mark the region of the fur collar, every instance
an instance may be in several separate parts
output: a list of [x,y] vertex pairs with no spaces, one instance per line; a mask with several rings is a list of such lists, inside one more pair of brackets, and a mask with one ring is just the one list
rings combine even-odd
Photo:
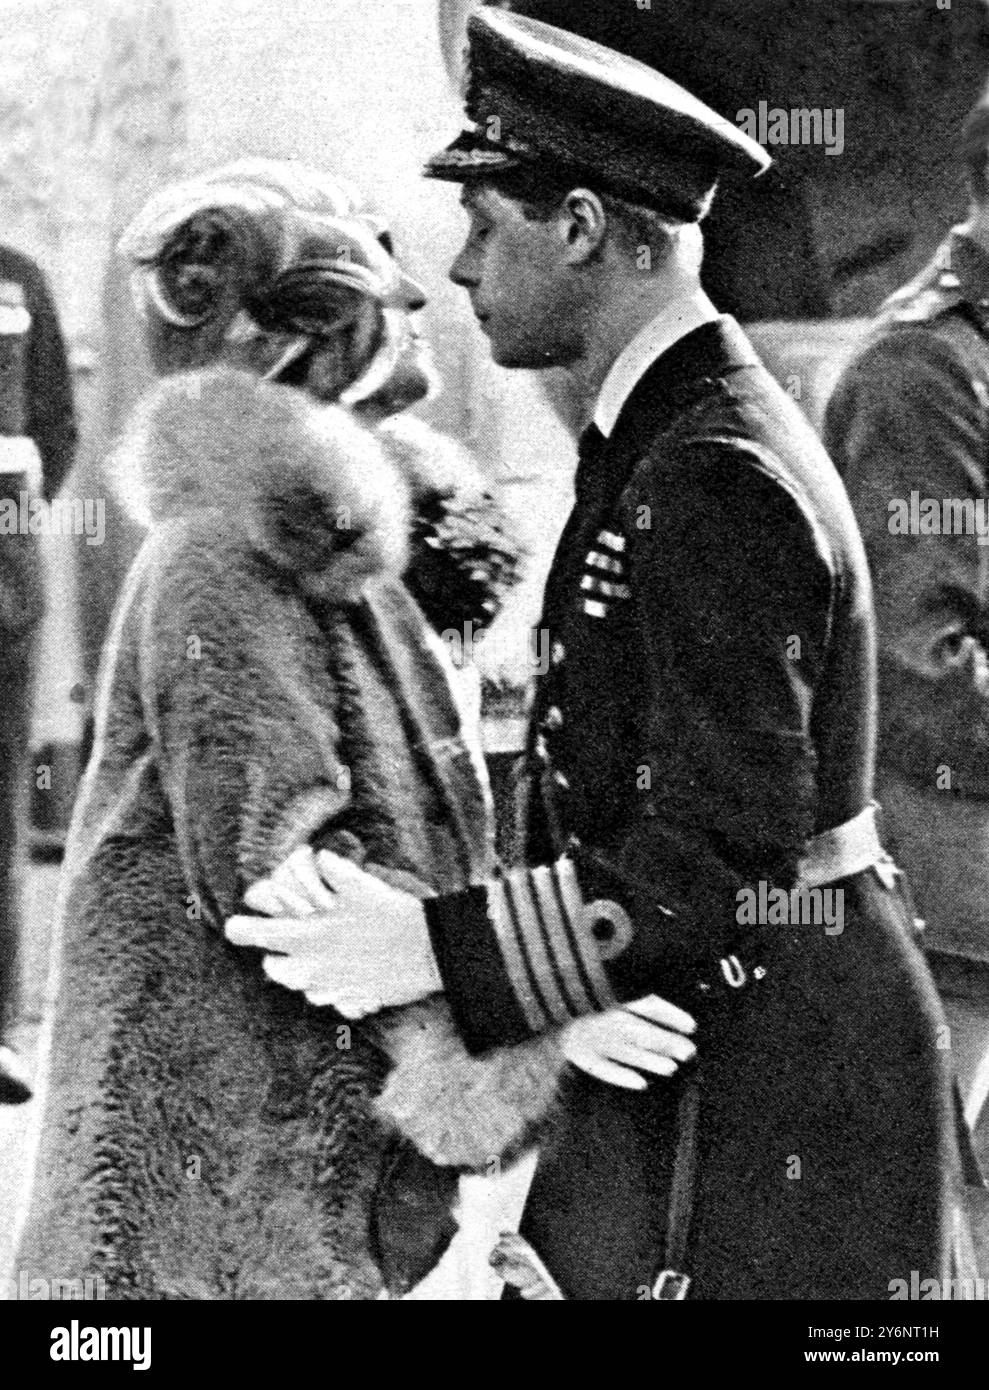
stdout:
[[486,627],[518,575],[519,549],[481,475],[463,448],[415,418],[402,415],[371,432],[340,407],[322,406],[297,389],[265,382],[245,372],[225,368],[174,375],[159,382],[138,406],[111,461],[115,487],[130,515],[146,528],[180,516],[215,511],[223,517],[225,532],[328,601],[354,602],[369,579],[384,576],[403,579],[436,630]]
[[319,578],[321,590],[351,600],[369,579],[388,573],[398,578],[406,568],[411,518],[409,486],[376,437],[340,408],[320,406],[301,392],[227,368],[177,374],[161,381],[139,404],[112,461],[116,487],[128,512],[144,526],[207,510],[220,511],[231,532],[282,570],[302,578]]

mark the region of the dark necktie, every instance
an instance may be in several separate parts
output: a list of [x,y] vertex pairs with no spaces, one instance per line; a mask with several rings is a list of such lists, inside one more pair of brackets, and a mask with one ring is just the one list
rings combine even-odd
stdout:
[[574,484],[576,497],[581,498],[594,488],[599,479],[607,444],[607,438],[593,421],[581,434],[578,445],[578,461]]
[[546,585],[541,623],[542,627],[552,626],[572,594],[575,581],[579,579],[574,570],[583,557],[577,553],[579,544],[575,550],[575,543],[586,523],[588,504],[592,507],[595,494],[600,492],[603,480],[607,475],[604,466],[608,440],[593,422],[582,433],[578,442],[578,459],[574,482],[575,504],[560,537]]

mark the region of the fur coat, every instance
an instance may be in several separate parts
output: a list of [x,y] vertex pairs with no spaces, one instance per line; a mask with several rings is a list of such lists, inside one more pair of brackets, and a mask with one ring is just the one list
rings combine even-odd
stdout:
[[[458,1173],[518,1151],[551,1106],[563,1060],[551,1038],[477,1059],[465,1053],[440,997],[355,1025],[264,979],[258,954],[227,945],[221,931],[250,883],[272,871],[297,846],[312,839],[451,891],[487,876],[493,851],[490,798],[475,736],[460,716],[443,648],[410,595],[418,568],[408,544],[427,499],[460,497],[464,463],[428,431],[371,434],[338,409],[317,406],[300,393],[227,370],[167,379],[140,408],[119,454],[120,471],[152,526],[124,587],[103,662],[94,753],[74,815],[63,883],[61,977],[40,1154],[19,1267],[49,1277],[99,1277],[106,1297],[130,1299],[367,1299],[407,1289],[438,1256],[453,1227],[446,1206]],[[448,527],[432,529],[433,551],[471,509],[450,506]],[[425,566],[439,605],[436,553]]]

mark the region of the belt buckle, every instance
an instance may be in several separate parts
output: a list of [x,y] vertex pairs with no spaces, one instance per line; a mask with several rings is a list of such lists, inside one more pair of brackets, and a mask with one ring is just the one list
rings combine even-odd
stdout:
[[736,955],[732,954],[721,959],[720,967],[726,983],[733,989],[740,989],[746,985],[748,978],[746,970]]
[[881,859],[872,866],[880,881],[890,894],[898,896],[910,920],[914,941],[919,941],[926,931],[927,924],[924,918],[918,915],[909,876],[892,858],[885,850]]
[[875,860],[873,866],[877,876],[888,892],[893,893],[898,890],[903,891],[904,876],[901,869],[884,850],[882,855]]
[[660,1273],[653,1286],[652,1299],[656,1301],[684,1301],[687,1296],[691,1282],[690,1276],[671,1269],[666,1269]]

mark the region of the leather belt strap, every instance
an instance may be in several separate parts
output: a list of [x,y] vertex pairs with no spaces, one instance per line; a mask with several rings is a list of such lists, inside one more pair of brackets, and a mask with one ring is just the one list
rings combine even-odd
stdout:
[[892,892],[901,873],[881,843],[876,820],[879,807],[872,802],[860,814],[843,824],[813,836],[809,841],[798,866],[796,887],[806,889],[820,887],[874,868],[886,887]]
[[[666,1266],[653,1285],[653,1299],[661,1301],[683,1301],[687,1296],[691,1281],[684,1271],[695,1197],[699,1105],[700,1095],[696,1075],[691,1075],[682,1091],[677,1118],[677,1142],[670,1193],[666,1249]],[[798,866],[797,887],[809,889],[836,882],[873,868],[889,891],[893,891],[901,877],[900,871],[881,843],[877,823],[878,805],[872,802],[858,815],[847,822],[812,837]]]
[[683,1301],[687,1296],[691,1281],[684,1271],[695,1197],[700,1089],[695,1074],[686,1080],[679,1104],[677,1120],[677,1142],[669,1200],[666,1247],[666,1267],[655,1281],[651,1297],[658,1301]]

